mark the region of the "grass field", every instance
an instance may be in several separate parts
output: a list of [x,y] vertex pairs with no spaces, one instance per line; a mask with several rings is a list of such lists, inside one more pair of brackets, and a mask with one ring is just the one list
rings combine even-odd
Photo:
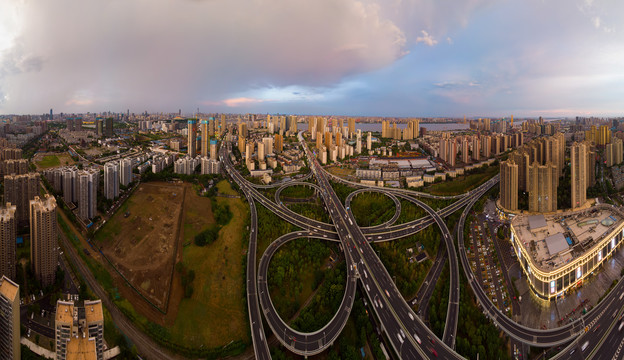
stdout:
[[379,193],[364,192],[356,195],[351,202],[351,209],[358,225],[366,227],[379,225],[391,219],[394,215],[396,211],[396,207],[393,200],[387,196]]
[[456,195],[464,193],[473,189],[484,183],[489,179],[497,174],[500,169],[496,166],[489,166],[484,172],[461,176],[454,179],[450,179],[444,182],[438,183],[425,188],[425,191],[435,195]]
[[332,174],[340,177],[344,177],[351,176],[355,175],[355,169],[347,168],[342,168],[334,166],[331,166],[326,168],[327,171]]
[[38,170],[42,170],[45,169],[59,166],[64,165],[70,165],[75,163],[73,159],[66,153],[50,153],[46,154],[37,154],[33,160]]
[[[208,198],[197,198],[185,204],[186,212],[184,220],[183,235],[185,243],[190,240],[190,244],[183,248],[183,262],[188,269],[195,271],[196,276],[193,282],[194,293],[190,298],[184,299],[180,302],[176,319],[169,329],[173,340],[189,347],[199,347],[212,348],[226,345],[231,341],[248,342],[248,322],[244,292],[243,256],[246,245],[241,236],[249,214],[248,205],[238,198],[216,198],[219,204],[227,203],[233,215],[232,221],[220,230],[218,241],[204,247],[198,247],[191,241],[196,234],[214,222]],[[218,185],[219,193],[237,195],[227,181],[221,181]]]

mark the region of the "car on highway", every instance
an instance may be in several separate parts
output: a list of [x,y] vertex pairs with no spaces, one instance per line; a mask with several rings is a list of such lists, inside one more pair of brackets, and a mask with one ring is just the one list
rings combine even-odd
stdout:
[[588,347],[589,343],[589,341],[587,341],[582,345],[581,350],[583,351]]
[[438,354],[436,350],[432,348],[429,348],[429,349],[431,353],[434,357],[438,357]]
[[418,344],[420,345],[422,344],[421,339],[416,335],[418,334],[414,334],[414,337]]
[[388,291],[386,289],[385,292],[388,298],[389,296],[390,298],[390,295]]

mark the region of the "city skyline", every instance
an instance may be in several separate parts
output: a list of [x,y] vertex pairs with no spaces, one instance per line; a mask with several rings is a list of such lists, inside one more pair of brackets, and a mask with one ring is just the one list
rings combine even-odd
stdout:
[[[180,1],[143,6],[138,2],[88,2],[77,4],[69,0],[38,4],[10,0],[0,4],[0,113],[47,113],[51,107],[57,112],[143,111],[158,112],[181,108],[188,112],[239,112],[315,114],[337,113],[358,116],[518,116],[611,116],[624,114],[620,101],[624,71],[619,63],[624,47],[616,19],[624,12],[624,4],[587,0],[515,3],[504,1],[471,0],[452,7],[426,0],[386,2],[376,1],[320,1],[304,4],[289,3]],[[54,25],[48,25],[41,19],[54,19]]]

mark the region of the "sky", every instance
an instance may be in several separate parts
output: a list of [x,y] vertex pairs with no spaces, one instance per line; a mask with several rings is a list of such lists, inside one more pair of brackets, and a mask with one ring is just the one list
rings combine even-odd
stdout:
[[118,112],[196,112],[316,114],[366,116],[434,117],[491,116],[624,116],[624,0],[97,0],[0,0],[0,114],[42,114],[53,108],[55,113]]

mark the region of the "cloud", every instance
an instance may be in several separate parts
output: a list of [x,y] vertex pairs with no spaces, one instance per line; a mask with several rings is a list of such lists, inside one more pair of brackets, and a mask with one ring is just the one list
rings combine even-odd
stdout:
[[[0,87],[10,98],[0,108],[3,112],[37,112],[50,107],[77,103],[70,100],[77,89],[86,89],[97,96],[93,105],[101,111],[130,108],[165,110],[182,107],[193,109],[205,99],[228,98],[232,94],[259,87],[302,85],[311,86],[330,86],[349,76],[376,70],[391,64],[408,53],[405,34],[399,27],[381,13],[380,5],[366,0],[319,0],[307,2],[289,1],[199,1],[179,0],[175,1],[123,0],[97,1],[58,0],[53,2],[25,2],[18,0],[2,0],[12,4],[25,24],[6,53],[0,54]],[[25,91],[36,87],[41,94],[39,99],[29,99]],[[33,71],[39,72],[37,78],[24,74]],[[52,27],[48,19],[56,19]]]
[[437,44],[437,40],[433,39],[433,37],[424,30],[421,31],[422,34],[423,35],[416,38],[416,43],[420,43],[421,42],[429,46],[433,46]]
[[236,98],[226,99],[222,101],[226,106],[231,107],[237,107],[243,105],[247,105],[259,103],[267,101],[271,101],[272,100],[259,99],[243,97],[238,97],[240,98]]

